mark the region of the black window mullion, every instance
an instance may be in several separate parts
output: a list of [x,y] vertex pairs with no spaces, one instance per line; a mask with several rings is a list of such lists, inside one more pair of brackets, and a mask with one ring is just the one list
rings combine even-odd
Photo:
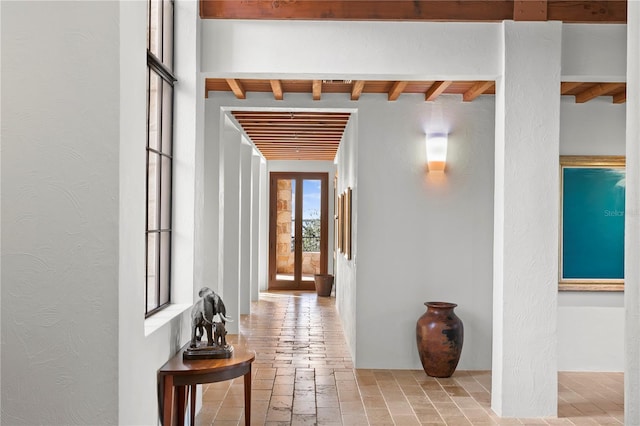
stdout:
[[[158,229],[162,228],[162,206],[163,190],[162,185],[163,163],[162,155],[158,155],[158,172],[157,193],[156,212],[157,210]],[[157,124],[158,128],[157,135],[158,141],[157,146],[162,153],[163,132],[162,122],[163,118],[163,107],[164,85],[161,80],[158,88],[159,94],[157,102],[158,104],[158,119]],[[162,232],[160,232],[158,238],[157,265],[157,281],[156,304],[159,308],[161,301],[161,293],[162,279],[161,275],[162,271],[161,263],[162,257]],[[165,2],[161,2],[162,6]],[[164,38],[162,35],[160,39]]]

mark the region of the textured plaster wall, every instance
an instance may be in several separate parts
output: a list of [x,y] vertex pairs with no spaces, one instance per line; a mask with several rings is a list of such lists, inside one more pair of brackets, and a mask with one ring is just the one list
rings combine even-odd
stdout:
[[110,425],[118,423],[118,293],[119,143],[120,122],[119,115],[119,4],[114,2],[51,3],[47,2],[2,2],[2,170],[2,386],[2,423],[9,425],[55,424],[78,425]]
[[628,2],[628,40],[627,53],[628,57],[627,70],[628,75],[627,86],[627,112],[626,116],[627,142],[626,146],[627,164],[627,191],[625,245],[625,411],[624,416],[625,424],[634,425],[640,425],[640,364],[640,264],[636,261],[640,255],[640,182],[640,127],[637,119],[640,114],[640,2]]
[[202,70],[210,75],[228,76],[230,71],[239,75],[256,76],[267,74],[290,75],[306,79],[310,75],[335,75],[337,79],[349,76],[369,77],[385,80],[401,75],[406,78],[455,79],[493,79],[497,74],[500,28],[496,23],[457,23],[305,21],[206,20],[203,24]]
[[593,81],[616,82],[626,81],[626,25],[622,24],[562,24],[562,81]]
[[[422,96],[403,95],[403,100],[391,103],[383,95],[359,104],[358,114],[357,185],[358,214],[357,251],[356,367],[361,368],[422,368],[416,348],[415,321],[424,313],[426,301],[449,301],[459,304],[455,311],[465,324],[465,340],[459,369],[489,369],[491,365],[491,348],[493,201],[494,104],[493,97],[482,97],[471,103],[463,103],[459,96],[443,96],[434,102],[425,103]],[[449,133],[446,174],[426,174],[425,132],[443,131]]]
[[557,22],[529,23],[505,21],[503,25],[504,35],[503,72],[496,84],[496,113],[501,119],[496,121],[495,174],[494,269],[493,292],[494,296],[492,374],[492,408],[499,416],[516,417],[553,416],[557,414],[557,358],[558,204],[559,172],[558,174],[561,53],[560,49],[562,24]]
[[341,320],[346,340],[353,360],[357,360],[357,305],[358,289],[357,280],[358,238],[359,234],[358,229],[359,212],[358,205],[358,147],[359,141],[358,137],[359,113],[354,113],[350,119],[345,129],[344,135],[337,156],[338,177],[337,188],[338,193],[342,193],[347,187],[352,187],[352,260],[347,260],[342,253],[336,253],[335,268],[335,288],[336,304]]
[[202,168],[196,161],[203,122],[198,104],[196,74],[198,45],[197,2],[176,1],[177,46],[181,47],[176,71],[182,84],[176,89],[177,118],[174,124],[178,143],[174,153],[177,224],[174,228],[174,300],[184,304],[163,317],[144,321],[144,285],[146,60],[143,54],[146,44],[146,8],[144,2],[105,2],[2,2],[2,74],[3,94],[2,219],[2,300],[11,304],[2,308],[2,316],[11,320],[2,322],[2,424],[148,425],[157,423],[156,371],[188,337],[188,324],[182,311],[193,302],[193,282],[198,270],[194,234],[198,236],[195,187],[201,183]]
[[145,320],[143,311],[144,301],[145,249],[144,245],[146,161],[145,157],[146,129],[146,58],[139,53],[146,47],[146,35],[143,30],[146,24],[146,10],[144,2],[120,2],[122,20],[120,27],[121,34],[120,141],[120,235],[119,340],[118,390],[119,410],[117,425],[145,425],[156,424],[158,418],[156,378],[157,371],[189,338],[189,306],[193,303],[194,281],[202,276],[199,244],[196,240],[201,234],[202,215],[197,207],[202,201],[196,190],[202,183],[202,98],[198,96],[197,62],[198,44],[197,2],[180,0],[175,3],[177,64],[175,71],[180,82],[175,88],[174,155],[174,208],[172,282],[172,299],[176,305]]

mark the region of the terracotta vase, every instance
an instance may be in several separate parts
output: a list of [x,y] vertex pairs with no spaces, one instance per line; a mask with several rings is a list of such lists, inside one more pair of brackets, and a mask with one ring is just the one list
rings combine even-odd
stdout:
[[315,274],[314,277],[315,284],[317,295],[323,297],[329,297],[331,294],[334,280],[334,276],[330,274]]
[[453,312],[457,304],[444,302],[426,302],[427,310],[417,321],[416,328],[417,347],[424,370],[428,376],[441,378],[450,377],[456,369],[461,354],[463,343],[463,324],[459,317]]

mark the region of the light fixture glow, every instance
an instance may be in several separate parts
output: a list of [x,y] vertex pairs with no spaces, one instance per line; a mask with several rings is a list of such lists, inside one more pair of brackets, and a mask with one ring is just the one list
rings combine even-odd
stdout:
[[428,168],[429,172],[444,172],[446,163],[447,145],[448,138],[446,134],[438,133],[440,134],[426,134],[426,149]]

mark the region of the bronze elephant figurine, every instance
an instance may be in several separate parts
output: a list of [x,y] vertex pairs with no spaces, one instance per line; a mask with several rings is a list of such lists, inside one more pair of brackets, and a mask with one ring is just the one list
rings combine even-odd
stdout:
[[222,300],[217,293],[207,287],[203,287],[199,292],[200,299],[195,303],[191,313],[192,323],[192,333],[190,347],[197,347],[197,341],[201,340],[204,334],[205,329],[207,333],[207,346],[214,346],[214,337],[212,327],[216,313],[220,318],[223,327],[227,321],[233,321],[226,316],[226,308]]

